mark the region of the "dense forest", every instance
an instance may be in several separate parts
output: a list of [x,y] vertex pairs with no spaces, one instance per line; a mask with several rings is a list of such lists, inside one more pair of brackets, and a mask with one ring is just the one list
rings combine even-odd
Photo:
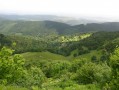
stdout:
[[115,22],[98,24],[94,23],[83,25],[84,24],[73,26],[66,24],[57,22],[49,21],[21,21],[1,20],[0,23],[0,80],[0,90],[119,90],[119,46],[118,48],[119,42],[119,23]]

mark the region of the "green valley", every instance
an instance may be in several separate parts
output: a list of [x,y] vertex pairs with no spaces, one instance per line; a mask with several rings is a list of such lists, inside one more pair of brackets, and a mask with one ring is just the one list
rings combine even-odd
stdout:
[[0,21],[0,79],[0,90],[118,90],[119,88],[119,46],[119,23],[117,22],[97,23],[83,24],[72,26],[64,23],[51,21],[40,21],[6,20],[4,19]]

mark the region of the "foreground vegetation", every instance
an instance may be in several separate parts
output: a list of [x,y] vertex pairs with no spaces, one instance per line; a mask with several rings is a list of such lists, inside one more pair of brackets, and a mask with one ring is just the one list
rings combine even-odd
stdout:
[[119,42],[119,32],[97,32],[93,33],[88,33],[69,35],[48,35],[47,37],[41,36],[37,37],[29,36],[15,35],[11,35],[5,36],[7,35],[0,34],[0,86],[0,90],[5,90],[3,89],[12,90],[118,90],[119,88],[119,46],[118,48]]
[[[100,62],[100,63],[89,61],[91,60],[83,59],[77,59],[72,61],[66,60],[51,60],[45,59],[34,61],[31,60],[33,59],[28,59],[29,61],[24,60],[19,54],[13,54],[14,50],[9,49],[5,47],[3,47],[0,52],[0,73],[1,73],[0,77],[0,81],[1,85],[0,88],[1,90],[5,89],[12,90],[25,90],[29,89],[38,90],[99,90],[103,88],[104,89],[118,90],[119,88],[119,74],[118,76],[119,70],[118,66],[119,62],[119,59],[118,61],[119,55],[119,48],[116,48],[114,52],[115,53],[112,53],[110,57],[110,61],[108,63],[106,62]],[[27,54],[24,54],[24,56],[26,55],[27,57]],[[25,88],[20,88],[20,87],[24,87]]]

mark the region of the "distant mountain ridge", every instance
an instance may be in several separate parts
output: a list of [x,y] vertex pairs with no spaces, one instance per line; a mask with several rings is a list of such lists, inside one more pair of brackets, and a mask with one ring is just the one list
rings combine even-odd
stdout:
[[71,25],[88,24],[86,23],[97,23],[100,21],[94,20],[90,20],[82,18],[78,19],[80,18],[66,17],[62,16],[48,15],[8,15],[0,14],[0,18],[2,18],[8,20],[15,20],[30,21],[47,21],[45,20],[50,21],[54,21],[64,23]]
[[25,35],[30,35],[34,36],[41,35],[65,35],[69,34],[84,33],[90,32],[105,31],[119,31],[119,22],[114,22],[98,23],[82,24],[73,26],[63,23],[59,22],[49,21],[31,21],[15,20],[16,21],[12,20],[2,20],[4,19],[0,20],[0,33],[6,34],[10,34]]

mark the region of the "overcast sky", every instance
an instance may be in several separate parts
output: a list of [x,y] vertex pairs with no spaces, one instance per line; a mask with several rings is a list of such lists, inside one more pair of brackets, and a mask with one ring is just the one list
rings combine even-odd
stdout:
[[114,19],[119,19],[119,0],[0,0],[0,13],[4,13],[21,14],[45,14],[56,15],[73,16],[79,17],[83,16],[94,17],[105,17],[110,18],[110,17]]

